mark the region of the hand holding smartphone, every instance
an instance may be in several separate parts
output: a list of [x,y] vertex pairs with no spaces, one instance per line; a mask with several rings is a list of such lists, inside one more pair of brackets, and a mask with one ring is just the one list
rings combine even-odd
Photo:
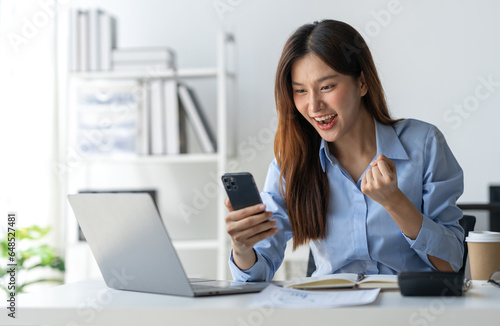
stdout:
[[227,194],[232,206],[234,210],[238,210],[247,207],[256,205],[262,203],[261,197],[253,177],[250,173],[246,172],[239,173],[228,173],[224,174],[221,178],[224,188]]
[[[252,267],[256,261],[256,255],[253,248],[256,243],[272,236],[278,231],[275,220],[270,220],[273,212],[259,211],[255,209],[250,209],[246,211],[238,211],[244,208],[257,205],[262,203],[261,197],[252,175],[246,172],[242,173],[228,173],[223,175],[221,179],[233,210],[226,216],[227,230],[230,236],[233,250],[233,259],[236,266],[242,270],[246,270]],[[248,219],[251,215],[252,219]]]

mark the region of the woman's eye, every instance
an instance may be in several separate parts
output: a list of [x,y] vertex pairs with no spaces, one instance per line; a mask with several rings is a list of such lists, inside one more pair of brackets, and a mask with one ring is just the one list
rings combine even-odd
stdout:
[[301,89],[297,89],[296,88],[295,93],[300,94],[306,93],[305,92],[305,90]]
[[320,89],[323,90],[327,90],[331,89],[335,87],[335,85],[328,85],[324,86]]

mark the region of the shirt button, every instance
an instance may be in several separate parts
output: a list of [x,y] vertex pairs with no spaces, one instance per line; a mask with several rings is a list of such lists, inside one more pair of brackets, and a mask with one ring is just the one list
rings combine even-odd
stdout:
[[421,250],[425,250],[426,248],[425,244],[424,246],[423,244],[421,247]]

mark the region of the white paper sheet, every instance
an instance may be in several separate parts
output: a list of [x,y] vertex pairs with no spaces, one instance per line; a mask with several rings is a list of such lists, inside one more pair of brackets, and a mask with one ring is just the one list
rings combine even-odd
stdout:
[[312,291],[300,290],[289,288],[284,288],[273,285],[269,285],[266,289],[259,293],[252,303],[252,306],[257,307],[292,308],[326,308],[361,305],[368,304],[374,302],[378,295],[380,289],[341,291]]

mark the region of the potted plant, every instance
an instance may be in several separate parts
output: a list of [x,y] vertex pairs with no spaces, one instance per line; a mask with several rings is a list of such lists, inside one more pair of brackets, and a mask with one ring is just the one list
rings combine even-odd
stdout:
[[[35,225],[33,226],[20,228],[15,231],[16,244],[14,248],[16,268],[16,275],[15,294],[25,292],[25,287],[32,284],[49,282],[62,284],[64,280],[63,275],[65,268],[64,260],[57,254],[55,248],[45,244],[38,244],[38,241],[47,235],[50,231],[50,227],[42,228]],[[11,267],[7,266],[7,262],[10,257],[9,252],[8,239],[7,234],[0,239],[0,258],[3,262],[0,266],[0,278],[9,277],[8,271]],[[30,279],[26,276],[33,274],[33,271],[39,271],[45,268],[57,271],[62,275],[59,277],[45,277]],[[7,282],[1,281],[0,288],[8,293],[13,292],[6,287]],[[22,279],[28,279],[24,283]],[[31,245],[26,243],[35,242]]]

